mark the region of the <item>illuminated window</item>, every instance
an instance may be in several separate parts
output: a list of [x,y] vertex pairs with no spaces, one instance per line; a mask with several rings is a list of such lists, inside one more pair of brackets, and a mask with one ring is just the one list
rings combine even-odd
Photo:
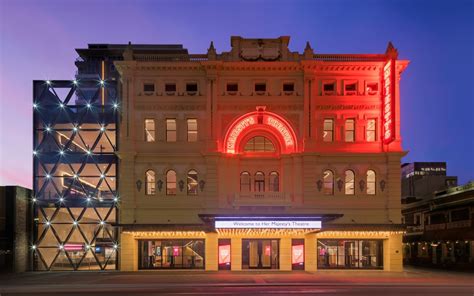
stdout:
[[173,170],[169,170],[166,174],[166,194],[169,195],[176,195],[176,172]]
[[257,136],[252,138],[245,144],[244,149],[245,152],[275,152],[275,148],[273,144],[268,138],[261,136]]
[[187,122],[187,138],[188,142],[196,142],[198,139],[197,120],[198,119],[188,119]]
[[353,119],[347,119],[345,122],[345,141],[348,142],[354,142],[355,138],[355,120]]
[[145,194],[148,195],[155,195],[155,172],[152,170],[148,170],[147,172],[146,170],[145,185]]
[[334,138],[334,120],[332,119],[326,119],[324,120],[323,135],[323,141],[326,142],[332,142]]
[[190,170],[187,175],[187,194],[190,195],[197,195],[198,193],[198,175],[197,171],[193,170]]
[[269,191],[274,192],[279,192],[279,174],[276,172],[274,171],[270,173],[269,178]]
[[266,92],[266,84],[264,83],[256,83],[255,86],[255,92]]
[[143,86],[143,91],[146,92],[154,92],[155,90],[155,85],[152,83],[145,83]]
[[240,176],[240,191],[243,192],[250,192],[251,190],[251,178],[249,173],[247,172],[242,172]]
[[333,195],[334,193],[334,175],[332,171],[330,170],[326,170],[323,174],[323,191],[324,195]]
[[257,172],[255,173],[254,182],[254,191],[257,192],[264,192],[265,190],[265,176],[263,172]]
[[152,119],[145,119],[145,141],[148,142],[154,142],[155,140],[155,121]]
[[376,193],[376,175],[375,171],[371,170],[368,170],[367,173],[367,194],[370,195],[375,195]]
[[294,90],[294,83],[284,83],[283,86],[283,91],[286,92],[293,92]]
[[187,83],[186,86],[186,92],[189,93],[196,93],[198,91],[198,87],[197,83]]
[[238,84],[236,83],[228,83],[226,86],[226,91],[229,92],[237,92],[238,90]]
[[165,86],[165,92],[170,92],[168,93],[176,92],[176,84],[174,83],[166,83]]
[[355,193],[355,175],[353,171],[351,170],[346,170],[345,173],[345,194],[348,195],[354,195]]
[[376,140],[376,120],[374,119],[370,119],[367,121],[366,134],[366,139],[368,142],[372,142]]
[[176,142],[177,138],[176,125],[176,119],[166,119],[166,138],[167,142]]

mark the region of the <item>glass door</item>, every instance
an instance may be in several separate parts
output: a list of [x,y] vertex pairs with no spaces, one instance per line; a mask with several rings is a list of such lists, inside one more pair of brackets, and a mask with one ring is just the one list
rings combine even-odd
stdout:
[[279,269],[279,247],[278,240],[272,239],[255,239],[253,240],[243,240],[242,248],[242,269]]

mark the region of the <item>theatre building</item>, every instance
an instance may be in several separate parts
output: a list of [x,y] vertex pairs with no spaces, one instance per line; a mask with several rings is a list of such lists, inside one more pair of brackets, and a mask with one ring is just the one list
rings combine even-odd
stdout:
[[308,43],[301,53],[288,50],[289,36],[273,39],[251,39],[231,36],[230,50],[218,53],[212,42],[206,54],[190,54],[180,45],[91,45],[86,49],[79,49],[78,75],[74,81],[35,81],[35,178],[36,240],[32,244],[34,268],[38,270],[66,270],[113,269],[128,271],[157,269],[238,270],[265,269],[285,270],[360,269],[402,270],[402,245],[400,160],[406,154],[401,147],[399,81],[408,61],[398,59],[398,52],[390,42],[384,54],[316,54]]

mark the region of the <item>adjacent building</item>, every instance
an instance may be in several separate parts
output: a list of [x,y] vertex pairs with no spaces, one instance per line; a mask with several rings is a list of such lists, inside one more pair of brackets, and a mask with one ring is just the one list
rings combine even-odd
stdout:
[[404,241],[404,261],[409,264],[429,266],[449,267],[472,270],[474,266],[474,181],[464,185],[453,187],[433,193],[433,198],[421,200],[403,205],[403,214],[405,222],[408,226]]
[[230,51],[218,53],[212,42],[206,54],[190,54],[180,45],[91,45],[86,49],[78,49],[81,59],[76,63],[79,70],[74,81],[34,81],[34,166],[35,238],[31,245],[36,270],[74,270],[117,269],[121,270],[164,269],[240,270],[253,269],[303,270],[312,271],[332,268],[402,270],[402,244],[400,160],[407,153],[402,150],[400,132],[400,78],[409,61],[398,59],[398,53],[391,43],[384,54],[318,54],[308,44],[302,53],[289,51],[287,36],[270,39],[251,39],[233,36]]

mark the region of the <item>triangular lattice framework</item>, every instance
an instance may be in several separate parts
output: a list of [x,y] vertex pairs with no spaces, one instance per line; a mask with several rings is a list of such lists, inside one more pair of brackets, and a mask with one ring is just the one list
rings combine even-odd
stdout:
[[36,228],[34,246],[35,270],[74,270],[115,268],[118,246],[116,229],[111,226],[116,220],[118,210],[116,141],[117,135],[119,102],[117,96],[116,81],[79,80],[81,81],[34,81],[34,189]]

